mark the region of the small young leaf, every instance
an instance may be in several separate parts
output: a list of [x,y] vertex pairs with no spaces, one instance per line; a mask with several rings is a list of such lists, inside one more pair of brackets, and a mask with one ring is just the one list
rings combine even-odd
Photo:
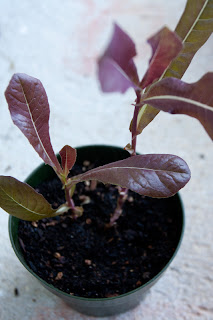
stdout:
[[134,63],[132,58],[136,55],[135,44],[131,39],[119,26],[115,24],[113,36],[108,47],[103,55],[99,60],[98,65],[98,74],[101,86],[103,92],[119,92],[124,93],[129,87],[137,88],[139,83],[137,71]]
[[162,75],[165,70],[169,65],[174,58],[179,54],[182,49],[182,42],[175,32],[170,31],[166,26],[158,32],[158,33],[151,37],[148,41],[152,48],[152,56],[149,63],[149,67],[147,71],[140,84],[140,86],[142,89],[147,87]]
[[124,150],[128,151],[131,156],[134,152],[134,148],[133,150],[132,145],[128,143],[124,148]]
[[16,217],[24,220],[33,221],[38,220],[49,217],[55,216],[55,212],[56,212],[41,194],[37,193],[33,188],[26,184],[19,181],[12,177],[6,176],[0,176],[0,207],[7,212],[12,215]]
[[56,209],[55,214],[56,215],[60,215],[64,213],[69,211],[70,209],[70,207],[65,203],[63,204]]
[[185,114],[193,117],[198,119],[204,127],[213,141],[213,77],[213,73],[206,73],[197,83],[188,84],[178,79],[174,78],[167,78],[160,81],[152,85],[150,89],[143,97],[145,103],[148,103],[154,107],[167,112],[174,114]]
[[44,88],[41,82],[37,79],[24,74],[17,73],[13,75],[11,80],[5,93],[12,119],[15,125],[22,131],[36,151],[46,164],[48,164],[54,168],[60,173],[62,170],[53,150],[50,140],[49,133],[49,108],[48,99]]
[[185,161],[178,157],[173,155],[167,155],[149,154],[147,155],[139,155],[105,165],[91,170],[78,176],[72,177],[69,181],[70,186],[71,184],[87,180],[97,180],[102,182],[121,186],[121,187],[129,189],[142,195],[159,198],[169,197],[173,195],[189,181],[190,177],[190,171]]
[[69,172],[75,163],[76,159],[76,149],[73,148],[67,145],[65,145],[61,150],[59,153],[61,157],[62,166],[63,170],[63,174],[65,175],[66,178],[68,176]]

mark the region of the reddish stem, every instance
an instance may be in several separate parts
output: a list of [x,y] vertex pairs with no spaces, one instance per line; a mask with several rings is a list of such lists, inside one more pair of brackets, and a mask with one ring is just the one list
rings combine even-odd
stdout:
[[[135,156],[136,155],[136,151],[137,133],[137,119],[140,107],[139,104],[140,104],[141,96],[141,92],[137,90],[136,91],[136,97],[137,95],[135,106],[132,124],[132,141],[131,145],[133,150],[133,152],[131,155],[131,156]],[[119,190],[119,194],[117,202],[117,206],[110,220],[109,227],[113,226],[122,213],[122,211],[123,205],[126,200],[128,196],[128,189],[124,188],[120,188]]]
[[67,203],[69,207],[73,210],[75,209],[75,205],[73,199],[70,197],[69,190],[65,185],[65,194]]
[[110,220],[109,227],[113,226],[118,219],[120,217],[122,213],[122,209],[123,205],[126,200],[128,196],[128,189],[124,188],[121,188],[120,186],[119,190],[119,194],[117,202],[117,206]]
[[97,185],[97,180],[91,180],[90,185],[90,190],[92,190],[92,191],[96,189]]
[[134,112],[132,124],[132,141],[131,146],[132,144],[132,149],[134,150],[131,156],[135,156],[136,154],[136,150],[137,134],[137,121],[139,110],[140,109],[139,105],[141,98],[141,93],[140,91],[136,91],[137,98],[136,101]]

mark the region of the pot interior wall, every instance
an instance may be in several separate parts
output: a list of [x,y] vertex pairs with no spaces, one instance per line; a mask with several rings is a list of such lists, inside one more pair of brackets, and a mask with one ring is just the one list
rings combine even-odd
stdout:
[[[180,245],[183,234],[184,222],[184,215],[181,200],[178,194],[167,200],[171,201],[176,209],[179,217],[179,241],[173,255],[170,260],[161,272],[160,272],[152,279],[144,285],[126,294],[117,297],[100,299],[89,299],[72,296],[57,289],[40,278],[33,272],[25,262],[19,242],[18,235],[18,231],[19,219],[10,216],[9,223],[9,230],[11,242],[14,250],[18,258],[28,271],[32,274],[50,291],[64,300],[64,302],[69,304],[72,308],[82,313],[99,317],[112,315],[124,312],[136,306],[145,296],[148,290],[163,274],[175,256]],[[108,146],[88,146],[77,148],[77,163],[82,164],[85,159],[94,162],[97,158],[102,165],[111,162],[126,158],[129,156],[128,152],[120,148]],[[49,167],[45,165],[41,165],[30,175],[26,181],[29,184],[33,187],[35,187],[43,180],[49,179],[55,176],[54,171]]]

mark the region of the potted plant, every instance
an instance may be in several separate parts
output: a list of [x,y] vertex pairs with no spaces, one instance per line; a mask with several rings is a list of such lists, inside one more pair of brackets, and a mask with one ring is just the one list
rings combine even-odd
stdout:
[[[189,1],[175,32],[165,27],[148,40],[153,51],[149,67],[143,79],[139,80],[133,58],[136,53],[134,43],[125,32],[115,25],[113,37],[107,49],[99,61],[99,77],[102,89],[106,92],[117,91],[124,93],[130,86],[135,90],[136,98],[133,117],[130,127],[132,139],[124,150],[113,147],[96,146],[77,148],[77,162],[75,149],[67,145],[59,151],[60,156],[56,157],[51,144],[49,134],[49,106],[46,93],[40,81],[24,74],[14,74],[5,93],[12,119],[27,138],[47,166],[42,165],[23,183],[12,177],[0,176],[0,206],[12,216],[9,223],[10,235],[13,247],[20,260],[48,289],[61,297],[79,312],[99,316],[109,315],[125,311],[135,306],[150,286],[156,282],[176,253],[182,236],[184,219],[179,196],[173,196],[190,180],[190,171],[185,161],[174,155],[163,154],[136,155],[136,138],[160,110],[172,113],[183,113],[197,118],[202,124],[211,138],[213,137],[212,94],[213,73],[205,74],[197,83],[187,84],[180,80],[197,50],[205,43],[212,31],[209,17],[210,1]],[[172,237],[172,241],[167,247],[167,240]],[[149,256],[155,256],[151,261]],[[156,251],[162,249],[164,253]]]

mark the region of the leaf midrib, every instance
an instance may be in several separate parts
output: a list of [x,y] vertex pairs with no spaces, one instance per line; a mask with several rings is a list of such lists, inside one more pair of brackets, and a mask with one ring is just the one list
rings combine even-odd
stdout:
[[204,4],[202,9],[200,11],[198,15],[193,24],[189,30],[187,34],[183,40],[182,42],[184,43],[192,31],[199,20],[200,17],[205,9],[207,5],[209,0],[206,0]]
[[[185,174],[187,172],[174,171],[170,170],[156,169],[147,168],[135,167],[114,167],[112,168],[104,168],[94,171],[93,173],[100,173],[101,171],[118,169],[139,170],[150,171],[166,173],[170,174],[171,173]],[[92,178],[88,176],[92,173],[89,173],[84,175],[83,180],[87,178],[90,180]],[[82,181],[80,176],[80,179],[74,179],[78,177],[77,176],[70,179],[73,181]],[[98,181],[98,178],[97,179]]]
[[210,111],[213,111],[213,108],[209,106],[198,101],[191,99],[177,96],[169,95],[163,95],[159,96],[153,96],[144,100],[144,101],[148,101],[148,102],[152,100],[168,100],[179,101],[195,105],[198,107],[200,107],[206,109]]
[[[184,43],[188,43],[186,41],[189,36],[193,30],[195,26],[199,20],[200,17],[205,9],[207,4],[209,0],[206,0],[202,8],[198,14],[198,15],[188,32],[185,37],[182,41],[183,45]],[[164,77],[164,76],[169,69],[171,64],[172,64],[172,62],[176,60],[177,57],[176,57],[165,70],[161,76],[158,80],[159,81],[163,79]],[[182,52],[181,50],[180,54],[180,56]]]
[[3,192],[14,202],[19,206],[26,210],[27,211],[28,211],[37,215],[43,216],[47,216],[44,214],[40,214],[24,206],[18,202],[9,194],[3,189],[1,188],[3,187],[0,187]]
[[[209,1],[210,0],[206,0],[203,6],[194,22],[188,32],[184,39],[183,38],[182,43],[185,43],[190,34],[199,20],[199,19],[204,11]],[[148,105],[149,104],[146,104],[142,106],[139,112],[137,119],[137,129],[139,125],[142,117],[143,117],[143,113],[144,113]],[[170,66],[172,62],[170,64],[165,70],[161,76],[157,81],[158,82],[163,79],[166,73],[169,69]],[[180,54],[181,56],[181,51]]]
[[[21,87],[24,97],[28,110],[31,120],[32,123],[38,139],[40,144],[41,144],[42,148],[44,151],[46,155],[50,162],[51,164],[52,162],[53,167],[54,167],[53,163],[46,150],[41,140],[36,127],[33,119],[31,111],[29,105],[28,101],[23,88],[21,81],[20,80]],[[33,100],[32,98],[31,102]]]

